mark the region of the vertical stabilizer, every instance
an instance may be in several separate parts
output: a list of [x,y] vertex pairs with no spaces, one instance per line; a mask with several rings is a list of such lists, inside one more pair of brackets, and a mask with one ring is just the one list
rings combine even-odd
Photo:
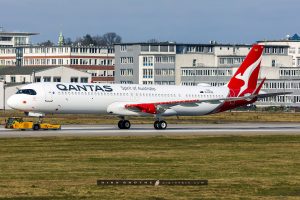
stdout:
[[250,95],[256,90],[257,86],[257,82],[259,74],[262,56],[263,48],[263,47],[264,46],[255,44],[250,51],[247,56],[227,85],[227,86],[230,90],[230,97],[236,97]]

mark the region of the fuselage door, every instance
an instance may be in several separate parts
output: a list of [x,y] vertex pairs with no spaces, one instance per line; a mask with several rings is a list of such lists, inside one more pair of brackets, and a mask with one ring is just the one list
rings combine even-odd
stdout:
[[44,89],[45,87],[45,101],[48,102],[53,102],[53,95],[54,91],[52,89],[49,85],[45,85]]

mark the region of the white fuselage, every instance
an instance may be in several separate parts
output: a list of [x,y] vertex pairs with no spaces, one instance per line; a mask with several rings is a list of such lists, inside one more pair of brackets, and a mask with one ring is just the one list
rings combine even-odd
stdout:
[[[225,86],[221,87],[187,86],[172,86],[150,85],[131,85],[109,84],[77,83],[34,83],[25,86],[21,89],[31,89],[35,91],[36,95],[20,94],[13,94],[8,101],[9,106],[15,109],[28,112],[45,113],[62,113],[69,114],[76,113],[80,114],[87,113],[108,114],[106,113],[121,115],[147,115],[147,113],[135,112],[121,108],[126,104],[168,102],[177,101],[194,100],[211,99],[226,98],[229,93],[229,89]],[[207,103],[203,102],[189,106],[175,105],[166,110],[162,115],[204,115],[212,112],[219,107],[221,103]],[[120,106],[120,110],[115,112],[118,106]]]

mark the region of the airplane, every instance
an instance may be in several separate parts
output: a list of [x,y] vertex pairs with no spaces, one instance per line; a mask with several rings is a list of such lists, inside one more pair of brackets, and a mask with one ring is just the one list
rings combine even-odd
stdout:
[[167,129],[167,122],[162,119],[166,116],[195,116],[212,114],[226,111],[235,108],[253,103],[260,99],[280,95],[290,94],[290,92],[268,93],[260,91],[266,78],[265,78],[257,85],[262,57],[263,45],[254,44],[247,56],[235,73],[226,85],[217,87],[200,85],[196,86],[145,85],[129,84],[109,84],[87,83],[34,83],[24,86],[8,99],[7,103],[11,108],[22,111],[29,116],[42,117],[48,114],[111,114],[120,117],[118,124],[119,129],[129,129],[131,126],[130,120],[126,119],[129,116],[154,116],[155,120],[154,125],[154,129]]

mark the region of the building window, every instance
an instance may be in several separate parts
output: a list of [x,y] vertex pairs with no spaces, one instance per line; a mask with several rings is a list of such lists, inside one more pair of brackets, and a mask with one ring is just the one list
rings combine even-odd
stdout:
[[193,61],[192,66],[195,67],[196,65],[196,59],[193,59]]
[[120,81],[121,84],[133,84],[133,81]]
[[153,69],[143,69],[143,78],[153,78]]
[[81,83],[88,83],[88,78],[86,77],[81,77]]
[[289,47],[289,53],[291,54],[295,54],[295,47],[291,47],[290,49]]
[[106,77],[107,75],[107,71],[105,70],[99,70],[98,75],[98,76],[102,77]]
[[41,77],[37,76],[38,77],[35,77],[34,81],[37,82],[41,82]]
[[121,57],[120,60],[121,64],[132,64],[133,62],[133,57]]
[[158,45],[154,45],[150,46],[150,51],[153,52],[158,52]]
[[10,78],[10,82],[15,83],[16,81],[16,77],[15,76],[11,76]]
[[220,58],[219,60],[219,64],[225,64],[225,58]]
[[274,60],[272,60],[272,67],[275,67],[276,65],[276,61]]
[[244,61],[245,57],[226,57],[222,58],[223,57],[219,58],[219,64],[224,65],[229,65],[227,64],[231,65],[233,64],[237,65],[240,64]]
[[58,64],[61,65],[63,64],[63,59],[58,59]]
[[300,59],[297,59],[297,66],[300,66]]
[[142,45],[141,47],[141,51],[144,52],[149,52],[149,45]]
[[121,45],[120,47],[120,51],[123,52],[127,51],[127,45]]
[[48,77],[43,77],[43,82],[51,82],[51,77],[50,77],[46,76]]
[[121,69],[120,71],[120,75],[123,76],[133,76],[133,69]]
[[266,54],[270,54],[270,48],[268,47],[267,46],[264,50]]
[[143,66],[153,66],[153,57],[151,56],[147,56],[143,57]]
[[53,82],[61,82],[61,77],[53,77]]
[[160,52],[168,52],[168,46],[160,46]]
[[160,76],[174,76],[175,74],[175,70],[173,69],[155,69],[155,75]]
[[175,82],[173,81],[155,81],[155,85],[175,85]]
[[228,69],[198,69],[195,68],[191,69],[185,69],[181,70],[181,76],[232,76],[232,70]]
[[78,81],[78,77],[71,77],[70,82],[71,82],[74,83],[72,82],[77,83]]
[[175,46],[169,46],[169,52],[175,52]]
[[279,54],[284,54],[284,48],[279,48]]
[[146,85],[152,85],[153,83],[153,81],[143,81],[143,84]]
[[175,61],[175,56],[156,56],[155,59],[155,63],[174,63]]

